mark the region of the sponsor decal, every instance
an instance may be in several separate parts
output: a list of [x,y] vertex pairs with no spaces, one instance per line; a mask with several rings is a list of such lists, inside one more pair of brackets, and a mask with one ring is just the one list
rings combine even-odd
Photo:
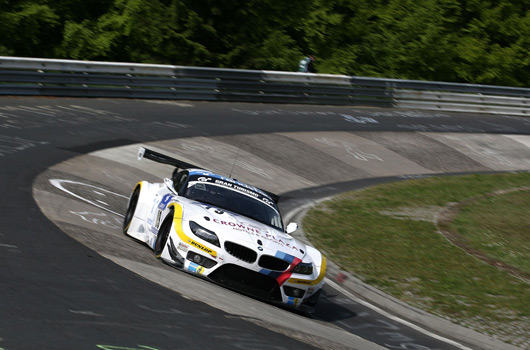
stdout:
[[201,274],[204,272],[204,267],[192,262],[191,262],[188,268],[189,271],[194,273]]
[[290,283],[305,285],[313,285],[313,281],[308,280],[294,279],[290,279],[289,282]]
[[215,223],[223,225],[232,227],[233,229],[254,233],[258,233],[260,234],[264,231],[259,228],[260,227],[253,226],[249,224],[243,223],[239,223],[228,221],[221,220],[217,219],[212,219]]
[[233,230],[242,231],[270,241],[272,241],[283,246],[296,251],[302,251],[298,247],[277,237],[276,235],[272,234],[267,231],[260,228],[243,222],[239,223],[217,219],[213,219],[214,222],[221,225],[230,226]]
[[261,200],[267,204],[271,206],[275,205],[274,204],[274,202],[265,197],[262,197]]
[[288,296],[287,304],[289,305],[298,306],[298,305],[300,301],[300,299],[299,298],[289,297]]
[[259,189],[253,186],[248,185],[216,174],[203,172],[194,172],[196,173],[190,174],[189,181],[190,184],[197,181],[202,182],[208,182],[220,186],[233,189],[238,192],[246,194],[263,202],[274,208],[274,202],[264,193]]
[[179,242],[177,249],[183,251],[185,254],[188,251],[189,247],[189,246],[182,242]]
[[190,238],[188,238],[188,243],[193,246],[215,257],[215,252],[211,249],[195,241]]
[[259,194],[243,186],[234,183],[221,180],[215,180],[215,182],[213,183],[226,187],[231,188],[235,190],[246,194],[252,196],[256,198],[260,197]]

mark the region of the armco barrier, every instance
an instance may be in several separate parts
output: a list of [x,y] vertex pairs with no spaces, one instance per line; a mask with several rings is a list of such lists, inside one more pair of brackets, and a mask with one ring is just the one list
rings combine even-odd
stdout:
[[231,69],[224,69],[145,64],[99,62],[11,57],[0,56],[0,95],[95,97],[197,100],[218,101],[358,105],[482,113],[528,116],[530,112],[530,89],[480,85],[357,77],[353,76]]

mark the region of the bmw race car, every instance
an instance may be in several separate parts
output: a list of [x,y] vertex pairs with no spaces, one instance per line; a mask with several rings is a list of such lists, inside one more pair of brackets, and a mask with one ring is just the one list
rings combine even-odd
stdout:
[[326,259],[318,250],[299,241],[289,235],[297,229],[296,222],[284,227],[277,205],[279,197],[273,194],[230,178],[225,177],[148,149],[140,148],[139,159],[145,158],[176,167],[172,177],[160,183],[139,182],[134,188],[129,200],[123,228],[124,233],[146,244],[154,250],[156,256],[171,266],[196,274],[238,291],[269,302],[298,307],[302,305],[314,306],[322,289],[326,266]]

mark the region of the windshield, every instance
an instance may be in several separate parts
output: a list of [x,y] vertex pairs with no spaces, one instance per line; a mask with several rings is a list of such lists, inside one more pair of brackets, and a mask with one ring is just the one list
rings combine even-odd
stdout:
[[250,218],[262,223],[283,231],[283,227],[281,217],[276,207],[259,199],[232,189],[208,183],[200,182],[190,182],[188,187],[184,195],[187,198],[224,209]]

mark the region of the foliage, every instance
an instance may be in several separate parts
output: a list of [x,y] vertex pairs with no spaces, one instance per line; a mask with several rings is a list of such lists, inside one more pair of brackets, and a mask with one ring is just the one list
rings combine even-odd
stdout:
[[154,63],[275,70],[295,70],[298,62],[304,55],[313,54],[318,58],[315,64],[318,71],[324,73],[521,86],[530,86],[530,3],[526,0],[424,0],[420,2],[409,0],[293,0],[288,2],[275,0],[201,0],[0,0],[0,54],[7,55]]
[[48,5],[29,1],[15,2],[4,0],[1,3],[0,15],[0,54],[11,54],[25,56],[38,56],[49,57],[53,52],[51,44],[60,40],[60,32],[57,28],[59,24],[58,17]]

